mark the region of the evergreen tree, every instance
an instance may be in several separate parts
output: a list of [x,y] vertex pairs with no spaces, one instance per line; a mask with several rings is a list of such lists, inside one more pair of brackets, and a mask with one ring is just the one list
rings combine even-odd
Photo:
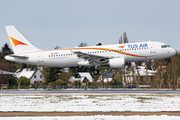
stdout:
[[29,79],[25,77],[21,77],[20,80],[21,78],[21,85],[24,87],[26,87],[30,85],[30,79]]
[[61,79],[66,82],[68,82],[69,78],[74,74],[70,71],[68,72],[61,72],[60,76],[60,80]]
[[45,78],[45,80],[47,83],[48,85],[49,82],[53,82],[57,80],[58,76],[57,78],[57,75],[59,71],[57,68],[49,67],[44,67],[42,72]]
[[6,42],[2,48],[0,54],[1,52],[0,57],[0,61],[6,60],[4,58],[6,55],[13,54],[13,51],[12,51],[7,43]]

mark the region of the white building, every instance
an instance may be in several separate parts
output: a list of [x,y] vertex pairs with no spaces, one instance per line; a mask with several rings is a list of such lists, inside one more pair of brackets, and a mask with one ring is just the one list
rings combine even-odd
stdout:
[[40,69],[39,68],[37,69],[33,69],[25,68],[25,70],[24,68],[21,72],[20,69],[16,71],[15,75],[14,76],[18,78],[22,77],[23,76],[30,79],[30,83],[33,84],[38,83],[42,83],[44,78],[44,77]]
[[79,73],[79,77],[78,78],[72,77],[68,80],[71,82],[72,82],[80,80],[82,83],[86,81],[84,80],[87,79],[90,81],[88,82],[93,82],[94,80],[90,74],[91,73],[85,72],[79,72],[78,75]]
[[142,64],[142,66],[137,66],[137,69],[135,63],[133,62],[131,62],[131,66],[133,67],[134,73],[134,75],[132,71],[132,69],[129,73],[126,69],[125,79],[124,78],[122,74],[122,80],[123,84],[125,84],[125,80],[126,80],[126,83],[132,83],[133,81],[133,76],[135,77],[139,76],[144,80],[142,81],[146,81],[147,76],[148,77],[148,81],[150,81],[152,76],[153,76],[158,72],[151,70],[147,70],[145,64]]

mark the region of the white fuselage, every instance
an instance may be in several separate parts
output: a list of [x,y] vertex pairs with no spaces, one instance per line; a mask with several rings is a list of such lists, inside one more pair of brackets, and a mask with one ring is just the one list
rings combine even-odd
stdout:
[[[79,51],[83,53],[106,57],[110,59],[119,58],[124,58],[125,62],[142,61],[150,60],[155,59],[161,59],[170,57],[176,53],[176,51],[172,48],[160,42],[153,42],[148,42],[131,43],[123,44],[106,45],[98,46],[82,47],[76,48],[59,49],[47,50],[43,50],[30,52],[26,52],[19,54],[15,55],[28,57],[28,59],[24,60],[8,56],[6,56],[6,60],[29,64],[41,66],[55,67],[59,67],[63,68],[64,67],[72,67],[79,66],[78,63],[85,60],[80,58],[73,52],[75,52]],[[87,64],[83,65],[86,66],[86,65]]]

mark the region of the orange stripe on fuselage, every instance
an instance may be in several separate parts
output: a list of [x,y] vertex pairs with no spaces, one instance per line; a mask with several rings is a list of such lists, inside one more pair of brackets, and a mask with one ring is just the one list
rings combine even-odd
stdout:
[[[94,50],[92,49],[97,50],[104,50],[111,51],[123,54],[137,57],[153,57],[151,56],[145,56],[137,55],[125,52],[121,51],[118,51],[114,49],[104,48],[88,47],[83,47],[85,48],[72,48],[58,49],[47,50],[37,51],[29,52],[25,53],[21,53],[21,54],[25,54],[29,53],[38,52],[51,51],[65,50],[78,50],[85,49],[89,49]],[[153,56],[154,56],[154,55],[153,54]]]

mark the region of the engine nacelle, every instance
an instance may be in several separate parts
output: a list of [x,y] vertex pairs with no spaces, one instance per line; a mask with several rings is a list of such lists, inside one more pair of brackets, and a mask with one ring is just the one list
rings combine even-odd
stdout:
[[123,68],[125,65],[125,59],[123,58],[112,58],[114,59],[109,59],[109,64],[111,68]]
[[89,61],[79,61],[77,64],[77,65],[82,66],[90,66],[90,65]]

